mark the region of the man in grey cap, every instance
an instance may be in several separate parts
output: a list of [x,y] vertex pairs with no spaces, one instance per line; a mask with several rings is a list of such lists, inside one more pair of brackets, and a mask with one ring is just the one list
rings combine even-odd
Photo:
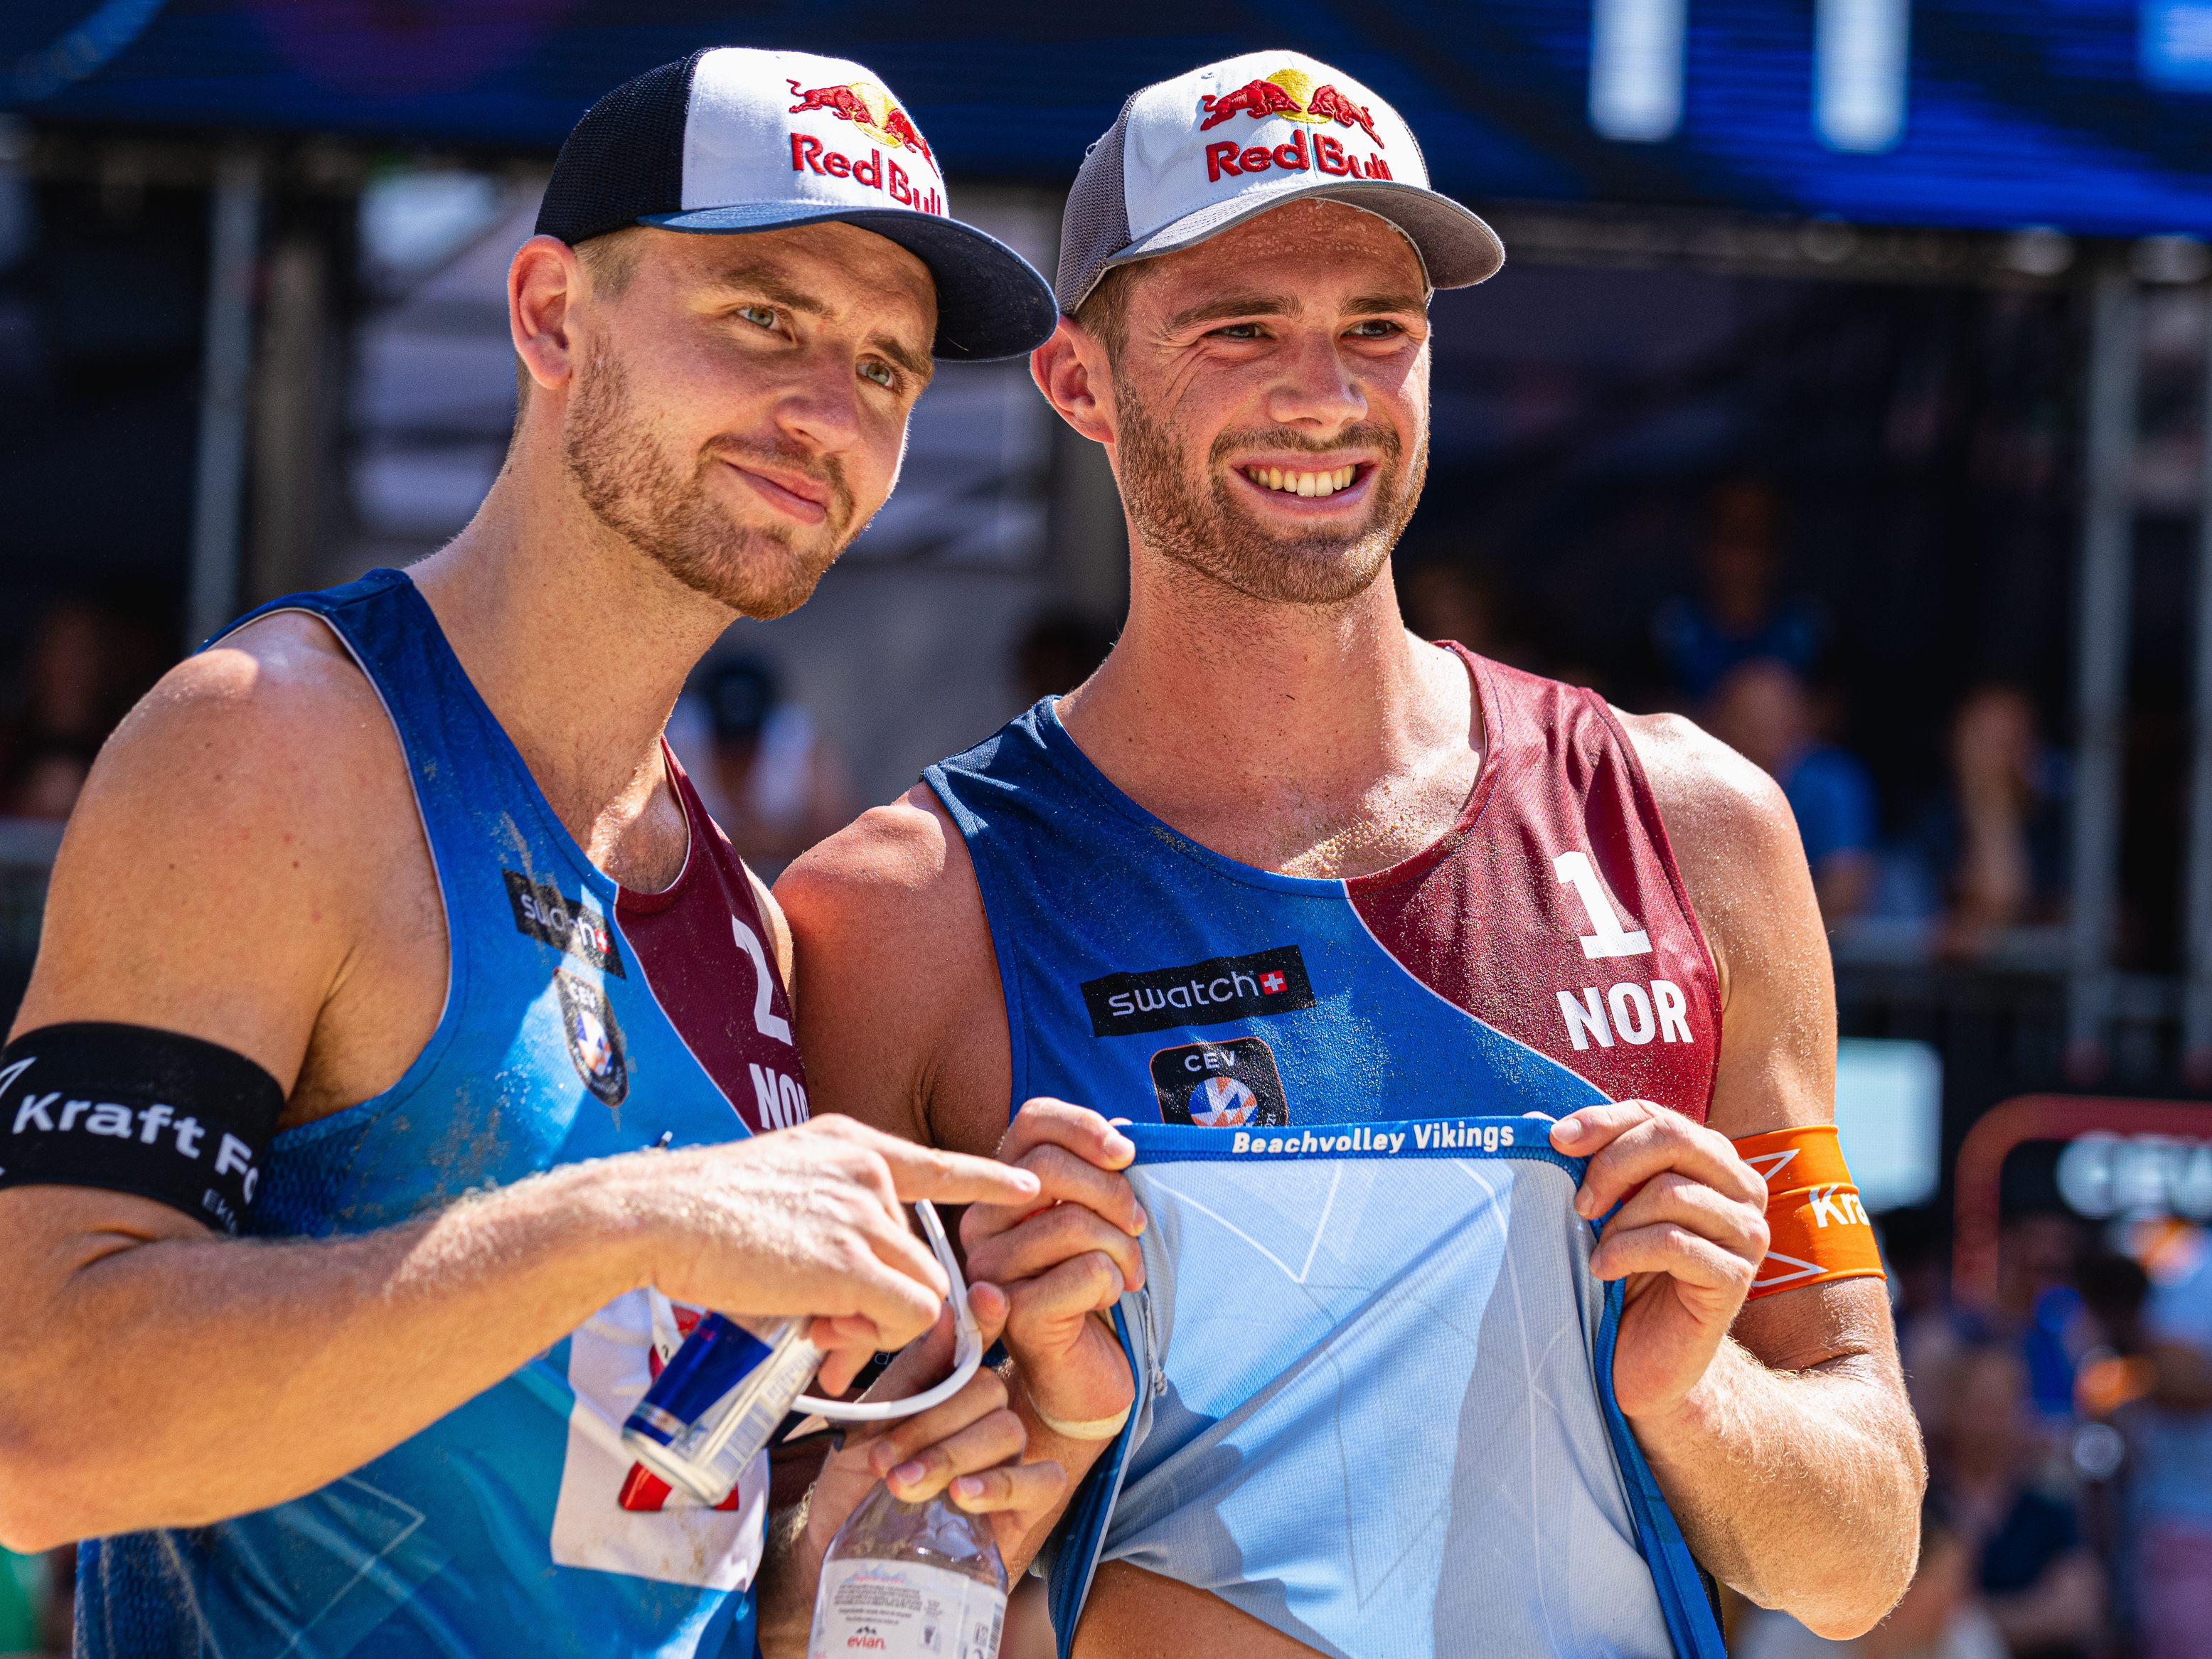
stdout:
[[[661,738],[686,675],[734,617],[791,611],[889,495],[933,359],[1016,356],[1051,331],[1050,293],[1017,254],[946,216],[944,181],[916,122],[860,64],[803,53],[720,47],[659,67],[608,94],[569,136],[507,284],[521,398],[506,465],[467,528],[416,568],[276,602],[165,677],[100,757],[57,860],[40,956],[0,1076],[0,1540],[26,1550],[80,1539],[78,1652],[101,1656],[276,1652],[711,1656],[803,1650],[822,1547],[844,1513],[921,1441],[938,1447],[930,1477],[891,1486],[989,1512],[1041,1505],[1060,1490],[1049,1465],[1012,1466],[1023,1431],[987,1374],[930,1415],[839,1452],[801,1528],[769,1538],[764,1455],[717,1508],[687,1501],[631,1461],[621,1425],[700,1311],[811,1318],[833,1391],[876,1349],[906,1345],[940,1315],[948,1278],[908,1227],[902,1200],[1020,1200],[1036,1183],[995,1161],[929,1152],[841,1119],[810,1121],[781,915],[708,817]],[[988,1342],[1005,1301],[981,1285],[973,1298]]]
[[[1504,257],[1489,226],[1428,185],[1413,134],[1373,91],[1324,63],[1267,51],[1142,89],[1084,161],[1063,222],[1057,333],[1031,357],[1036,380],[1063,419],[1109,452],[1126,512],[1132,559],[1128,623],[1105,665],[800,860],[778,885],[796,937],[816,1101],[936,1146],[1000,1154],[1036,1172],[1053,1207],[975,1206],[963,1226],[972,1267],[1012,1291],[1008,1331],[1031,1449],[1091,1478],[1050,1555],[1054,1618],[1080,1653],[1718,1653],[1719,1634],[1690,1563],[1838,1638],[1875,1623],[1909,1577],[1923,1469],[1869,1235],[1838,1182],[1823,1200],[1854,1250],[1769,1259],[1767,1138],[1800,1133],[1832,1158],[1833,995],[1818,909],[1787,804],[1758,769],[1679,717],[1626,715],[1591,694],[1413,637],[1401,621],[1389,556],[1420,496],[1428,448],[1431,292],[1482,282]],[[1366,1280],[1351,1265],[1420,1220],[1351,1163],[1300,1208],[1287,1166],[1203,1167],[1227,1157],[1407,1158],[1455,1111],[1484,1116],[1472,1145],[1575,1171],[1547,1246],[1530,1184],[1495,1238],[1448,1235],[1482,1270],[1435,1286],[1413,1248]],[[1501,1389],[1430,1383],[1449,1352],[1493,1365],[1512,1342]],[[1590,1286],[1579,1330],[1536,1287]]]

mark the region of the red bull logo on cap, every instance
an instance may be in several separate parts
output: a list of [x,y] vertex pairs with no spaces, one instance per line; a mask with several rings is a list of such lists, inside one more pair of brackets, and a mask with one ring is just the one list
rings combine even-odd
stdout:
[[1286,67],[1224,94],[1201,97],[1200,132],[1212,131],[1242,112],[1256,120],[1275,117],[1302,125],[1285,144],[1243,146],[1231,140],[1209,143],[1205,150],[1209,182],[1274,168],[1288,171],[1310,170],[1334,176],[1387,179],[1392,177],[1387,162],[1374,151],[1363,158],[1348,151],[1336,136],[1316,131],[1310,151],[1303,127],[1335,125],[1363,131],[1378,151],[1385,146],[1369,107],[1357,103],[1332,83],[1316,85],[1313,77],[1295,67]]
[[[786,81],[797,100],[787,112],[827,112],[883,146],[915,154],[934,173],[933,154],[913,120],[881,85],[864,80],[805,89],[795,79]],[[791,135],[792,171],[843,179],[883,191],[902,205],[939,215],[945,213],[941,192],[930,179],[914,179],[895,157],[886,161],[879,150],[872,149],[865,159],[844,154],[811,135],[795,131]]]
[[799,99],[788,113],[824,109],[859,127],[862,132],[884,144],[916,150],[934,167],[933,155],[910,118],[880,85],[864,81],[802,90],[797,80],[787,80],[793,95]]

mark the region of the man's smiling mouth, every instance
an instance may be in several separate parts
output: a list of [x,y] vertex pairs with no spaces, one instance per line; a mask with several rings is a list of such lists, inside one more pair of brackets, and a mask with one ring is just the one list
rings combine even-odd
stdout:
[[1270,466],[1247,466],[1240,469],[1251,482],[1261,488],[1306,497],[1328,496],[1350,486],[1355,480],[1360,469],[1355,465],[1346,465],[1322,471],[1296,471]]

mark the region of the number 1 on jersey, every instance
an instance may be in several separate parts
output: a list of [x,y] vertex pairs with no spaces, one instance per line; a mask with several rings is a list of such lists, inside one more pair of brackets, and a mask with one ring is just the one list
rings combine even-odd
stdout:
[[1594,932],[1579,939],[1586,959],[1623,957],[1653,952],[1647,931],[1640,929],[1632,932],[1624,930],[1609,899],[1600,883],[1587,855],[1579,850],[1559,854],[1553,862],[1559,881],[1575,889]]

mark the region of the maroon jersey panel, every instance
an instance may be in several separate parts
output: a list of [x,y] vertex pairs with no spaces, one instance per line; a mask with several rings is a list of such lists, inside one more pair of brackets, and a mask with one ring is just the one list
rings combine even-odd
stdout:
[[727,838],[707,811],[679,763],[664,746],[664,754],[690,829],[690,850],[684,869],[672,886],[654,895],[621,890],[617,920],[661,1007],[708,1074],[720,1085],[754,1133],[793,1126],[809,1116],[804,1072],[792,1028],[790,1000],[772,954],[772,935],[744,866]]
[[1437,994],[1571,1068],[1612,1097],[1651,1099],[1702,1122],[1710,1102],[1720,1038],[1720,994],[1711,956],[1689,905],[1649,782],[1625,732],[1598,695],[1460,652],[1472,672],[1486,734],[1483,774],[1455,830],[1419,857],[1346,884],[1350,900],[1377,941]]

